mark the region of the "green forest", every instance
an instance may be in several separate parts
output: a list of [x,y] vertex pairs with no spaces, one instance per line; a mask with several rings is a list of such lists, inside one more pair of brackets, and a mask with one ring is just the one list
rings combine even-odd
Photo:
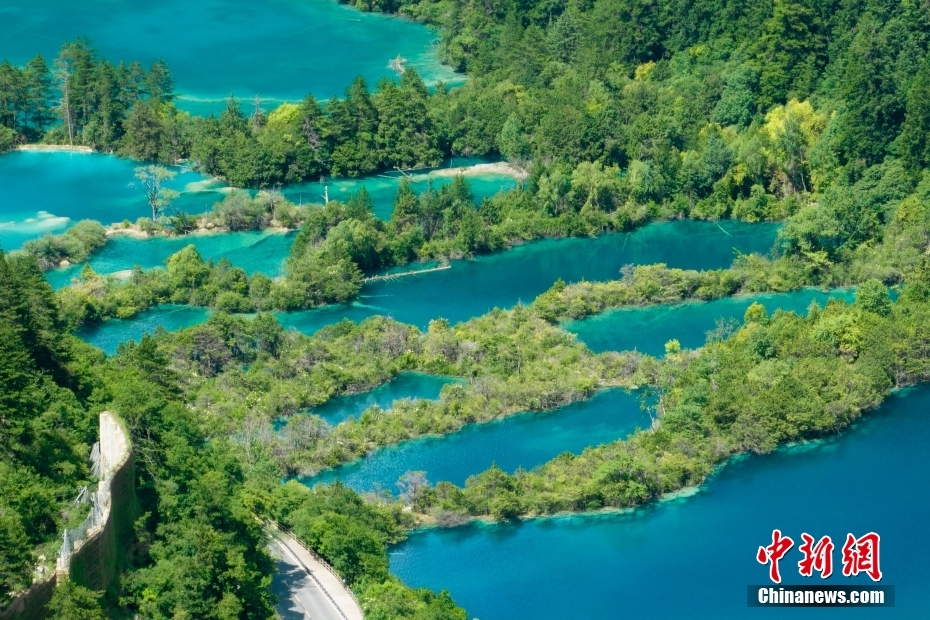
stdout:
[[[201,172],[262,193],[234,192],[205,216],[222,229],[299,228],[282,279],[251,275],[226,260],[212,263],[191,246],[168,258],[165,269],[135,270],[125,282],[84,270],[71,286],[54,293],[41,273],[65,260],[80,264],[107,241],[101,223],[83,222],[61,235],[43,237],[0,261],[0,606],[30,582],[41,555],[52,559],[62,529],[83,517],[72,508],[77,489],[95,481],[88,463],[99,411],[110,410],[124,421],[135,449],[141,515],[120,559],[121,578],[109,592],[94,592],[72,585],[57,588],[50,608],[60,618],[269,618],[274,614],[269,585],[274,568],[257,516],[285,524],[333,565],[357,594],[368,618],[466,619],[448,593],[409,588],[388,572],[387,549],[417,527],[630,507],[701,482],[730,457],[836,433],[879,404],[891,390],[930,380],[930,47],[930,4],[916,0],[593,0],[561,2],[383,1],[353,3],[359,10],[397,13],[438,28],[442,59],[470,76],[461,88],[428,87],[413,69],[371,87],[358,77],[332,99],[251,108],[232,98],[220,116],[198,117],[176,109],[170,68],[162,61],[113,65],[84,40],[67,43],[50,63],[39,55],[23,66],[0,61],[0,152],[28,143],[85,145],[151,164],[172,165],[184,159]],[[285,330],[269,312],[351,301],[372,273],[414,261],[460,258],[543,237],[595,235],[656,220],[682,217],[783,222],[771,255],[739,255],[730,268],[696,272],[659,265],[630,266],[607,282],[556,283],[533,302],[452,325],[438,318],[424,330],[383,317],[331,325],[310,336]],[[465,482],[410,485],[401,500],[364,497],[339,484],[308,488],[288,479],[354,460],[384,446],[528,411],[548,410],[590,397],[607,386],[635,390],[652,416],[651,428],[514,475],[493,467]],[[701,349],[685,350],[672,340],[661,359],[631,352],[593,353],[559,325],[617,307],[723,298],[737,294],[855,285],[856,302],[811,306],[803,316],[751,306],[740,325],[720,324]],[[390,220],[379,221],[364,190],[345,201],[295,207],[276,194],[280,184],[432,166],[454,155],[501,157],[528,174],[523,188],[475,203],[466,179],[418,195],[402,181]],[[371,389],[408,369],[461,378],[434,401],[402,401],[390,412],[375,408],[336,427],[303,412],[336,396]],[[72,335],[75,328],[171,302],[216,309],[205,324],[122,344],[110,358]],[[197,222],[182,213],[152,224],[174,234],[188,233]]]

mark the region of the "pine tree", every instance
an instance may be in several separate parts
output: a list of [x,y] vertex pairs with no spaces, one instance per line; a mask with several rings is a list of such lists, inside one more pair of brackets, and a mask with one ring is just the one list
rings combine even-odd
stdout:
[[150,98],[163,103],[170,102],[174,97],[174,81],[167,64],[163,59],[156,59],[151,65],[148,73],[145,78],[145,84],[146,90]]
[[857,33],[848,51],[842,93],[846,103],[846,109],[841,120],[839,142],[847,161],[862,160],[869,166],[884,160],[887,148],[897,134],[904,115],[904,107],[894,74],[889,68],[895,61],[893,48],[879,22],[868,14],[860,20]]
[[400,182],[394,202],[394,208],[391,216],[391,220],[396,226],[398,231],[401,231],[418,220],[419,214],[418,201],[417,197],[409,180],[405,177]]
[[824,40],[820,32],[821,24],[816,14],[807,1],[775,0],[772,16],[766,21],[763,32],[755,48],[755,61],[760,73],[760,103],[763,109],[786,101],[792,97],[803,99],[813,90],[815,80],[823,63]]
[[120,142],[120,152],[137,160],[155,162],[160,160],[159,155],[163,138],[163,126],[158,114],[149,101],[143,100],[138,100],[125,120],[122,124],[123,136]]
[[909,90],[907,98],[905,120],[896,145],[898,151],[907,164],[909,168],[914,169],[930,166],[930,140],[928,136],[930,132],[930,56],[928,56],[914,80]]
[[23,104],[25,100],[25,80],[21,70],[4,59],[0,64],[0,125],[16,130],[18,126],[18,119],[19,113],[23,108]]

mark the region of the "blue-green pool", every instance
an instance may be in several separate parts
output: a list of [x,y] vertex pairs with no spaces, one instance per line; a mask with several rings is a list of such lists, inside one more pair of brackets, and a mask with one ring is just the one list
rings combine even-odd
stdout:
[[403,399],[419,399],[434,400],[438,399],[442,388],[446,385],[461,382],[457,378],[414,372],[405,372],[398,375],[390,381],[369,391],[334,398],[321,405],[310,410],[310,413],[318,415],[331,425],[335,425],[349,418],[356,417],[369,408],[376,406],[386,410],[391,408],[395,401]]
[[[189,245],[195,245],[204,259],[212,259],[216,262],[226,257],[236,266],[242,267],[249,273],[262,273],[271,277],[283,276],[284,270],[283,264],[296,232],[283,234],[259,231],[250,231],[224,234],[190,235],[179,237],[158,237],[142,240],[124,236],[115,236],[100,250],[91,257],[89,264],[99,274],[111,274],[138,266],[145,268],[162,267],[167,257]],[[79,275],[84,265],[78,264],[70,267],[57,269],[46,272],[46,279],[56,289],[67,285]]]
[[823,307],[830,298],[838,298],[850,302],[854,300],[854,290],[840,289],[828,292],[812,289],[803,289],[787,293],[773,293],[722,299],[709,302],[692,302],[679,304],[615,309],[577,321],[566,322],[563,326],[595,352],[635,350],[652,355],[663,355],[665,342],[676,338],[683,348],[692,348],[703,346],[708,331],[714,330],[719,321],[742,321],[747,308],[754,302],[762,303],[771,315],[776,309],[804,314],[813,301]]
[[439,63],[435,50],[436,33],[409,20],[358,11],[332,0],[267,0],[259,3],[236,0],[219,0],[139,2],[40,0],[7,0],[0,8],[0,56],[20,65],[40,51],[50,63],[64,42],[86,35],[102,56],[114,62],[139,60],[147,66],[155,59],[165,58],[174,76],[181,108],[200,114],[221,110],[230,92],[250,103],[257,94],[268,108],[284,100],[299,100],[309,93],[324,99],[340,95],[355,75],[363,75],[372,89],[380,78],[395,76],[387,62],[400,55],[428,81],[456,82],[463,79]]
[[460,485],[471,475],[485,470],[494,463],[511,474],[519,467],[528,469],[553,458],[562,452],[579,452],[586,447],[610,442],[624,437],[638,427],[647,428],[651,422],[649,416],[640,409],[638,396],[619,389],[608,389],[600,392],[588,400],[550,411],[519,414],[489,423],[468,425],[460,432],[442,437],[427,437],[380,449],[359,461],[325,471],[314,477],[304,480],[305,484],[328,483],[338,480],[361,492],[386,490],[396,494],[396,482],[406,471],[425,471],[430,482],[447,481]]
[[[784,448],[772,454],[733,461],[692,497],[663,502],[623,514],[566,517],[500,525],[476,525],[417,533],[390,552],[391,571],[412,586],[447,590],[472,618],[484,620],[561,620],[565,618],[709,619],[770,618],[926,618],[930,607],[930,565],[924,559],[930,544],[930,495],[924,491],[928,470],[924,451],[930,440],[930,388],[894,396],[849,432],[822,442]],[[799,542],[802,531],[843,541],[848,531],[860,535],[873,530],[881,535],[882,584],[896,587],[895,609],[746,608],[747,586],[767,582],[767,568],[754,560],[758,546],[769,544],[775,527]],[[798,575],[796,563],[800,556],[795,547],[781,564],[784,583],[813,583]],[[834,553],[834,574],[824,584],[871,583],[867,577],[844,578],[838,548]]]
[[279,316],[283,324],[308,333],[345,318],[358,321],[373,315],[389,315],[400,321],[426,328],[430,320],[444,318],[454,323],[483,314],[494,308],[509,308],[519,302],[530,303],[560,277],[567,282],[583,280],[606,280],[620,277],[620,269],[627,264],[648,264],[662,262],[674,267],[704,269],[725,267],[731,265],[735,249],[743,253],[769,251],[774,241],[778,225],[725,222],[672,221],[652,224],[630,233],[607,234],[596,238],[576,238],[545,240],[526,244],[503,252],[480,256],[472,260],[453,261],[450,269],[365,285],[357,301],[345,306],[331,306]]
[[[14,152],[0,155],[0,245],[6,251],[17,249],[27,240],[49,233],[60,233],[78,221],[84,219],[96,220],[106,225],[151,216],[151,211],[134,177],[134,169],[140,163],[103,154],[54,152]],[[181,193],[172,206],[172,212],[202,213],[211,209],[214,203],[223,199],[222,186],[196,173],[175,168],[179,176],[165,184]]]
[[[390,173],[357,179],[330,179],[326,181],[329,199],[334,200],[346,201],[363,187],[371,196],[374,214],[381,219],[388,220],[393,212],[393,206],[401,176],[395,173]],[[484,199],[517,187],[517,180],[507,175],[492,173],[488,174],[471,174],[466,177],[477,205]],[[304,183],[285,187],[281,192],[295,204],[323,202],[324,188],[321,183]],[[415,192],[422,193],[430,187],[437,189],[451,182],[455,177],[433,173],[412,174],[409,178]],[[482,162],[478,161],[464,161],[461,165]]]
[[101,349],[108,354],[115,353],[119,344],[129,340],[139,341],[145,333],[154,333],[159,327],[171,332],[204,322],[211,314],[207,309],[180,305],[164,304],[150,310],[140,313],[131,319],[124,320],[115,319],[78,331],[77,335],[88,343]]

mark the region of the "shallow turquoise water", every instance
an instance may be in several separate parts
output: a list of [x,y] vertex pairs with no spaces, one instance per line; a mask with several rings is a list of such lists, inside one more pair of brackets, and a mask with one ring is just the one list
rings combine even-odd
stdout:
[[[240,267],[248,273],[262,273],[271,277],[276,277],[283,274],[283,263],[288,254],[296,233],[281,234],[259,231],[208,235],[191,235],[180,237],[159,237],[143,240],[122,236],[112,237],[105,246],[91,257],[89,264],[98,274],[111,274],[118,271],[130,269],[136,265],[147,268],[164,266],[164,262],[167,257],[189,245],[195,245],[204,259],[212,259],[216,262],[223,258],[229,258],[235,266]],[[50,271],[45,274],[47,281],[56,289],[67,285],[80,274],[83,264]]]
[[[141,189],[135,186],[134,170],[138,162],[101,154],[50,152],[15,152],[0,155],[0,246],[7,251],[20,248],[26,240],[48,233],[59,233],[83,218],[96,220],[106,225],[128,219],[134,223],[139,217],[152,215]],[[173,211],[181,210],[191,213],[201,213],[210,210],[215,202],[223,199],[223,194],[217,190],[218,186],[195,172],[183,172],[173,180],[165,184],[182,193],[172,206]]]
[[130,340],[139,341],[145,333],[153,333],[160,327],[171,332],[204,322],[210,315],[208,309],[168,304],[163,304],[153,309],[143,312],[128,320],[112,319],[96,326],[78,331],[76,335],[90,344],[99,348],[108,354],[114,354],[120,343]]
[[[102,154],[47,152],[16,152],[0,156],[0,246],[5,250],[19,249],[25,241],[49,233],[60,233],[82,219],[97,220],[105,225],[150,215],[150,210],[140,190],[135,186],[134,169],[139,163]],[[185,239],[220,255],[253,245],[252,233],[236,233],[213,240],[191,237],[169,240],[160,239],[141,242],[126,238],[110,240],[119,247],[103,249],[91,262],[102,265],[105,273],[133,267],[129,254],[140,252],[140,264],[146,267],[160,265],[170,252],[162,255],[165,248],[186,245]],[[213,204],[224,199],[223,184],[206,179],[197,173],[178,169],[179,175],[167,185],[182,193],[168,212],[203,213],[212,209]],[[385,219],[390,217],[399,180],[395,177],[370,177],[356,180],[329,180],[331,199],[346,199],[364,185],[372,195],[376,215]],[[253,258],[249,252],[229,255],[236,265],[250,271],[266,271],[271,261],[275,273],[289,250],[289,242],[278,247],[268,241]],[[516,187],[516,180],[503,175],[482,175],[468,178],[477,203],[483,198]],[[322,202],[318,184],[305,184],[286,187],[284,193],[295,202]],[[418,175],[414,183],[415,191],[425,191],[431,182],[435,188],[450,182],[453,178]],[[67,283],[71,277],[69,273],[49,276],[59,285]],[[128,246],[141,243],[137,250]]]
[[[386,220],[390,218],[400,179],[400,175],[387,174],[359,179],[327,179],[330,200],[346,201],[364,186],[372,198],[374,214],[381,219]],[[506,175],[492,174],[466,176],[477,205],[486,197],[491,197],[502,191],[510,190],[517,186],[517,180]],[[320,183],[305,183],[286,187],[281,191],[287,198],[296,204],[311,202],[319,203],[323,201],[324,189]],[[424,192],[431,186],[436,189],[451,182],[455,177],[421,174],[410,177],[414,190],[418,193]]]
[[390,381],[374,389],[365,392],[334,398],[321,405],[310,410],[310,413],[318,415],[331,425],[335,425],[349,418],[357,416],[374,405],[386,410],[398,399],[421,399],[434,400],[438,399],[442,388],[446,385],[459,382],[457,378],[414,372],[405,372],[398,375]]
[[726,267],[732,263],[735,248],[741,252],[766,252],[772,247],[778,225],[734,222],[717,223],[688,221],[674,221],[649,225],[631,233],[609,234],[594,238],[574,238],[537,241],[499,253],[480,256],[473,260],[453,261],[450,269],[365,285],[357,302],[343,306],[332,306],[278,316],[282,323],[307,333],[346,318],[357,321],[373,315],[389,315],[400,321],[425,328],[430,320],[442,317],[454,323],[484,314],[495,307],[508,308],[519,302],[530,303],[559,278],[567,281],[616,279],[624,265],[663,262],[674,267],[701,269]]
[[664,355],[664,344],[672,339],[678,339],[682,347],[693,348],[704,346],[707,332],[713,330],[719,320],[734,320],[742,322],[746,309],[754,302],[762,303],[771,315],[777,309],[804,314],[813,300],[823,307],[829,298],[839,298],[849,302],[855,300],[852,288],[827,292],[811,289],[804,289],[787,293],[765,294],[703,302],[696,302],[635,308],[614,309],[582,320],[567,322],[562,326],[573,333],[594,352],[634,350],[651,355]]
[[364,76],[372,88],[380,78],[395,75],[386,64],[400,54],[429,81],[462,79],[440,64],[434,52],[435,32],[408,20],[361,12],[329,0],[268,0],[259,3],[240,0],[163,1],[126,3],[113,0],[92,0],[78,3],[61,0],[9,0],[0,6],[0,56],[20,65],[40,51],[51,62],[63,42],[87,35],[102,56],[114,62],[140,60],[147,66],[157,58],[165,58],[174,76],[181,108],[200,113],[222,109],[224,99],[231,93],[250,101],[258,94],[269,108],[283,99],[296,101],[311,92],[321,99],[339,95],[356,75]]
[[[472,619],[501,620],[584,618],[673,618],[718,619],[756,617],[926,618],[930,607],[930,566],[924,557],[930,546],[930,495],[924,491],[929,472],[925,455],[930,436],[930,389],[924,388],[891,399],[856,428],[824,442],[784,449],[730,463],[695,496],[657,504],[625,514],[561,518],[502,525],[475,525],[415,534],[390,553],[391,570],[411,586],[447,589]],[[860,535],[873,530],[881,535],[882,584],[896,586],[895,609],[747,609],[746,586],[767,582],[767,569],[755,561],[757,546],[769,544],[775,527],[799,542],[802,531],[843,541],[848,531]],[[807,583],[797,574],[796,563],[800,556],[795,547],[781,564],[784,583]],[[825,584],[871,583],[867,577],[844,578],[838,549],[834,551],[834,574]]]
[[[355,321],[381,314],[425,328],[430,320],[441,317],[456,322],[480,315],[495,307],[510,307],[520,301],[528,303],[560,277],[568,281],[587,279],[593,280],[615,278],[623,264],[665,262],[673,266],[695,268],[722,267],[731,264],[734,247],[742,252],[766,251],[773,242],[777,226],[765,224],[752,225],[726,221],[727,234],[716,224],[705,222],[676,221],[651,225],[632,233],[605,235],[597,238],[544,240],[468,261],[454,261],[450,269],[365,286],[359,299],[351,304],[330,306],[299,312],[277,314],[283,325],[309,333],[347,318]],[[123,333],[141,334],[145,328],[133,326],[134,319],[99,325],[93,333],[95,341],[112,343],[112,350]],[[144,320],[149,330],[157,325],[157,309]],[[246,256],[240,256],[233,264],[249,263]],[[179,324],[169,323],[164,328],[176,329]],[[243,253],[255,251],[244,247]],[[226,236],[217,236],[220,243]]]
[[586,447],[610,442],[624,437],[638,427],[649,427],[650,418],[640,409],[638,396],[619,389],[609,389],[598,393],[588,400],[550,411],[519,414],[489,423],[468,425],[459,432],[441,437],[427,437],[380,449],[359,461],[325,471],[314,477],[304,480],[305,484],[328,483],[338,480],[361,492],[383,490],[395,493],[397,479],[408,471],[425,471],[428,479],[433,483],[443,480],[462,485],[469,476],[485,470],[495,463],[504,470],[511,473],[519,467],[528,469],[545,462],[565,451],[579,453]]

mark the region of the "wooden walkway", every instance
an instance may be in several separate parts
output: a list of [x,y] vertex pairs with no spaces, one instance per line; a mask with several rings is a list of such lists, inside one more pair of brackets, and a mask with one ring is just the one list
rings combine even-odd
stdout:
[[412,275],[416,275],[439,271],[446,270],[451,268],[450,263],[436,267],[427,269],[416,270],[412,270],[404,272],[379,275],[367,277],[362,280],[365,283],[381,281],[392,281],[399,278]]

